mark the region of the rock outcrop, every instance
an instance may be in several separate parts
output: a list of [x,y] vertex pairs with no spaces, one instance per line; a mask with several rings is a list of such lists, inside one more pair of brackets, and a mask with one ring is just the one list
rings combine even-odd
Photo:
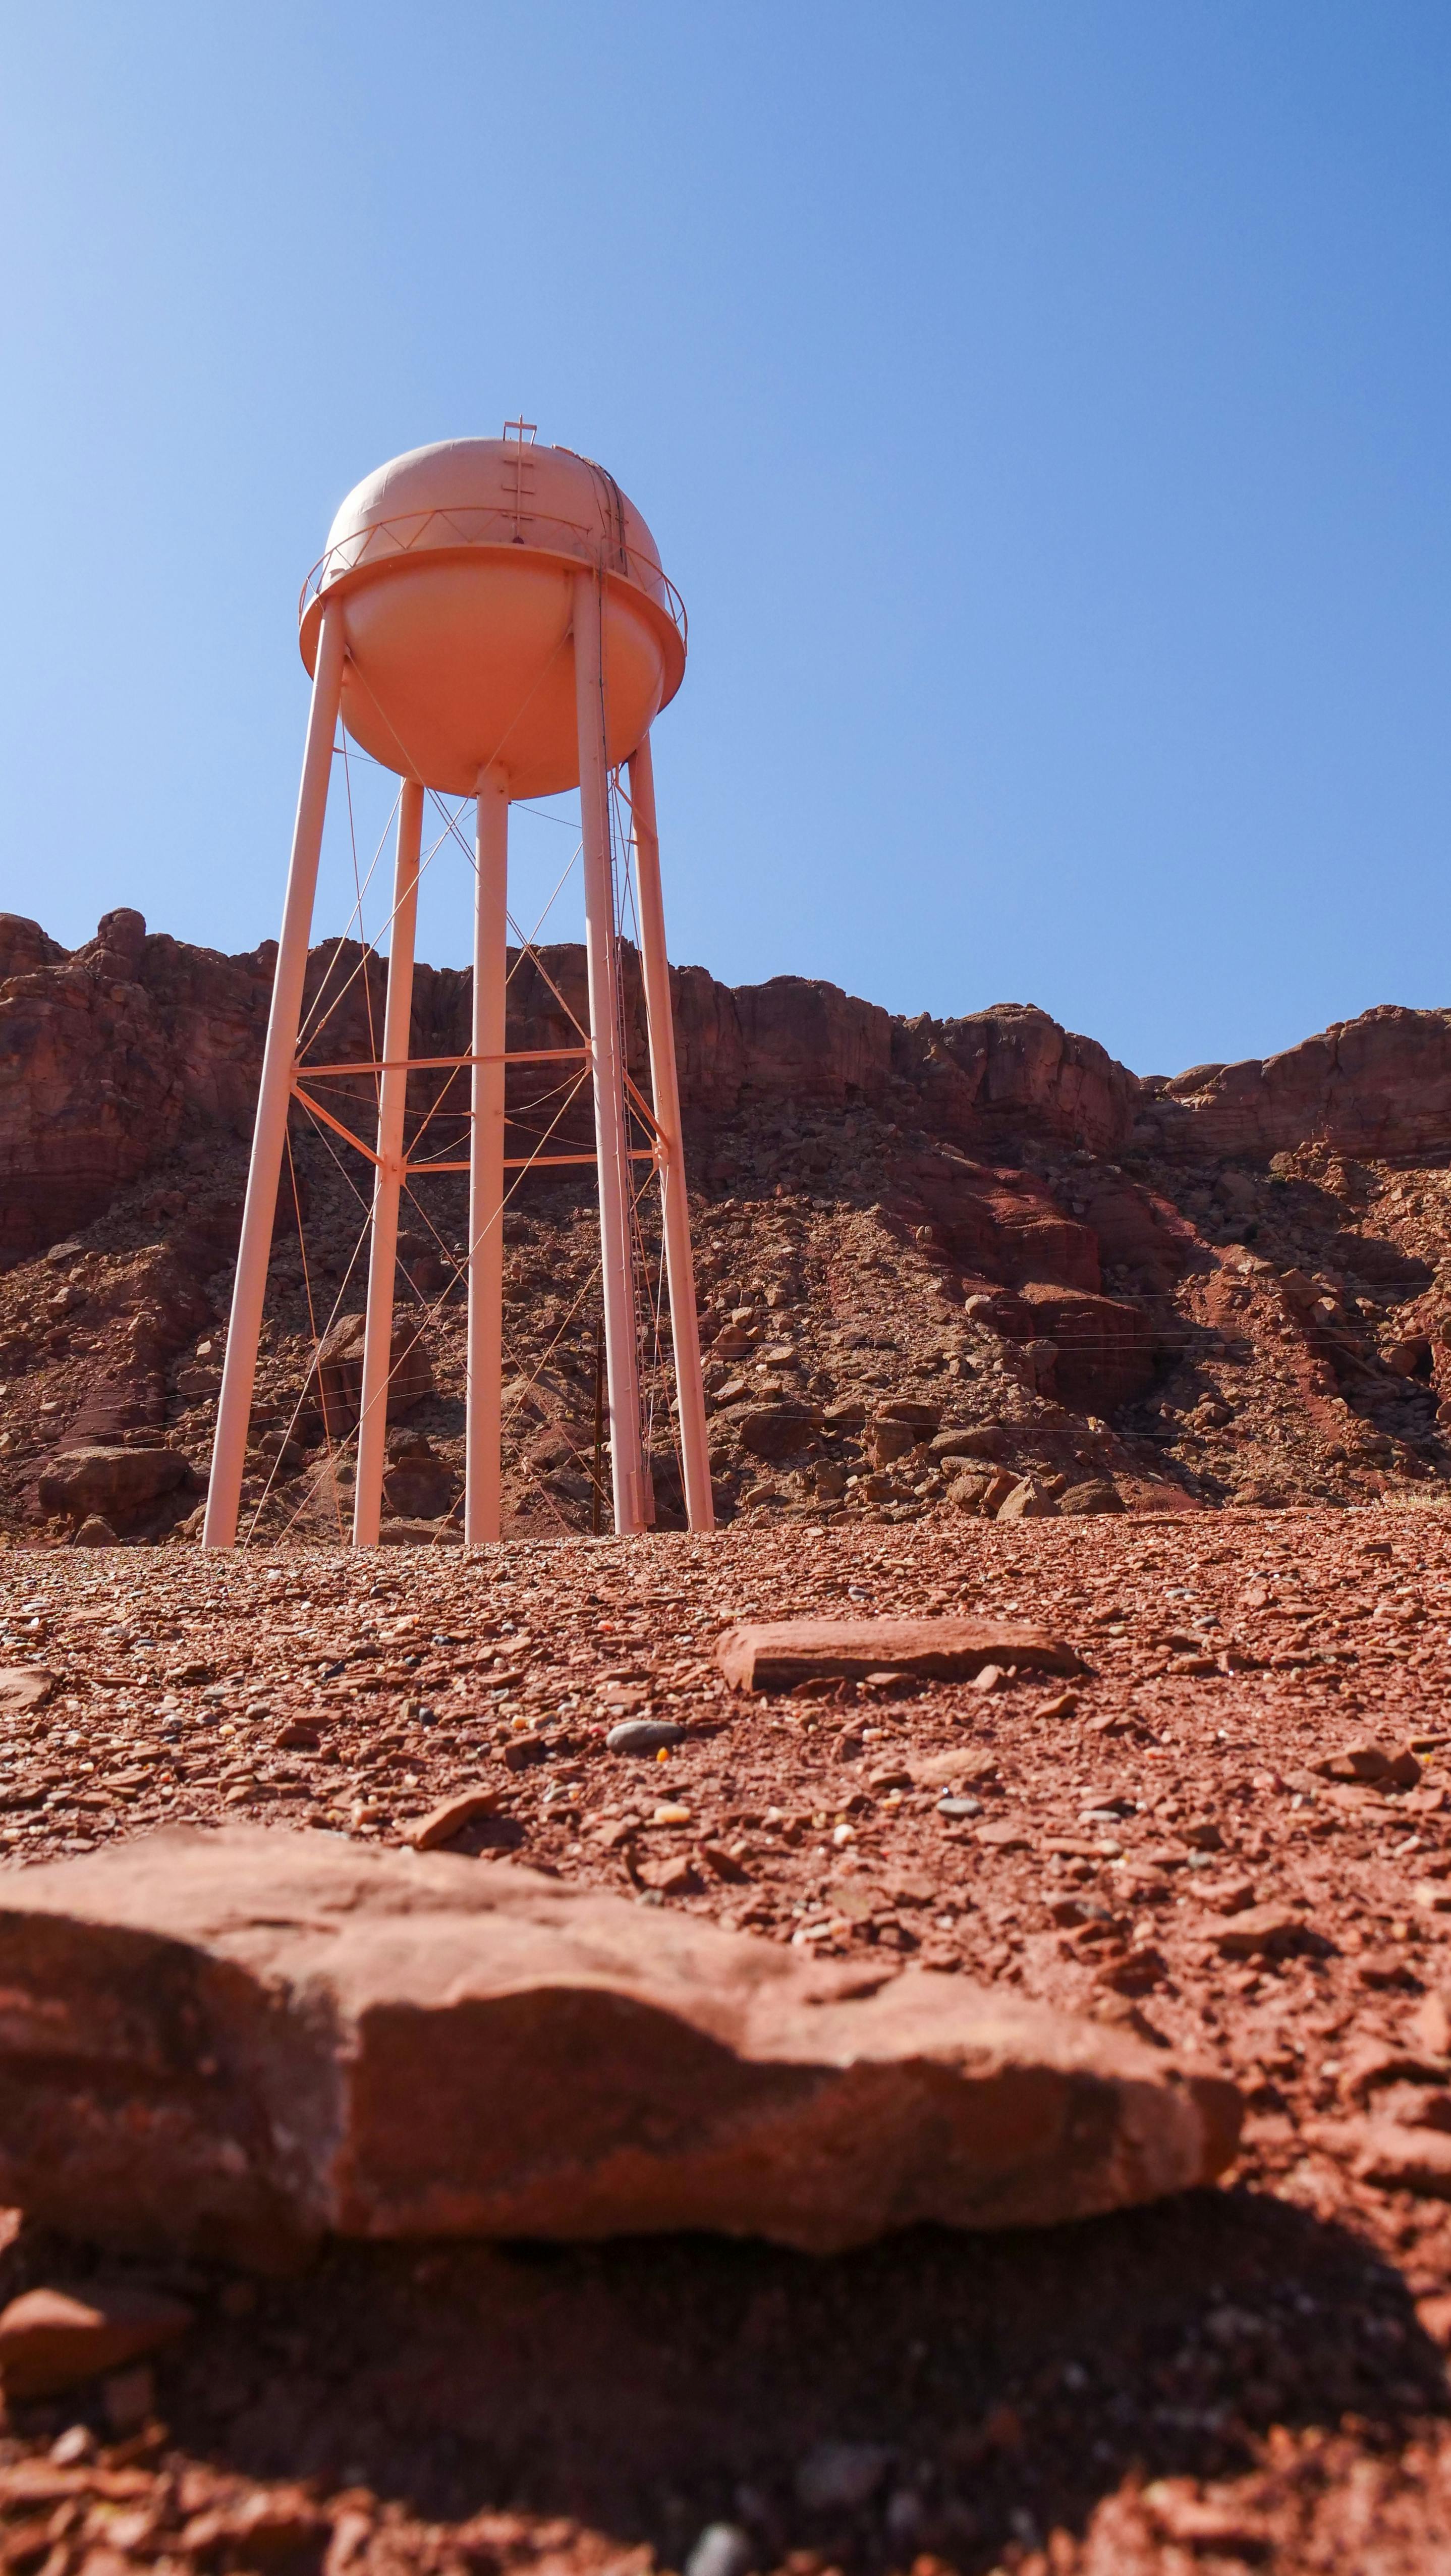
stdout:
[[[94,941],[68,955],[32,921],[0,914],[0,1266],[41,1249],[96,1219],[120,1191],[189,1140],[250,1132],[276,952],[274,942],[235,958],[148,934],[139,913],[107,914]],[[731,992],[699,968],[673,970],[683,1108],[697,1122],[763,1102],[843,1103],[882,1096],[891,1078],[892,1024],[887,1013],[825,983],[791,976]],[[355,943],[329,940],[311,953],[304,1010],[305,1051],[337,1063],[370,1056],[381,1016],[386,970]],[[563,944],[511,961],[508,1043],[515,1050],[570,1046],[587,1018],[584,948]],[[419,1056],[464,1052],[469,1042],[470,976],[422,965],[416,972],[411,1045]],[[647,1054],[638,961],[627,953],[625,987],[632,1063],[643,1073]],[[511,1076],[510,1111],[519,1119],[558,1082],[558,1067]],[[439,1077],[432,1147],[445,1151],[465,1093]],[[370,1111],[371,1084],[327,1078],[326,1100],[335,1114]],[[561,1147],[589,1142],[589,1104],[583,1093],[556,1138]]]
[[1134,1135],[1150,1147],[1207,1158],[1221,1156],[1263,1160],[1317,1141],[1349,1155],[1397,1156],[1444,1151],[1451,1142],[1451,1012],[1381,1006],[1267,1059],[1195,1067],[1173,1078],[1141,1083]]
[[942,1133],[982,1137],[1031,1130],[1099,1152],[1112,1152],[1129,1141],[1140,1085],[1094,1041],[1068,1033],[1039,1008],[1007,1003],[959,1019],[936,1022],[927,1014],[893,1024],[893,1068],[919,1092]]
[[827,2253],[921,2221],[971,2228],[1044,2225],[1142,2202],[1214,2178],[1236,2151],[1240,2101],[1234,2086],[1105,2027],[925,1971],[880,1972],[808,1962],[790,1949],[495,1863],[359,1849],[331,1836],[238,1829],[157,1837],[7,1878],[0,1907],[0,2199],[71,2232],[123,2248],[187,2247],[274,2265],[323,2236],[584,2238],[701,2227]]
[[[1142,1080],[1038,1009],[1009,1003],[953,1020],[898,1019],[821,981],[788,976],[733,990],[687,967],[672,976],[718,1505],[899,1513],[946,1507],[990,1513],[1058,1508],[1082,1484],[1157,1509],[1175,1492],[1205,1502],[1360,1498],[1451,1473],[1451,1239],[1436,1161],[1451,1148],[1451,1014],[1379,1009],[1268,1060]],[[147,1540],[193,1528],[190,1493],[130,1515],[92,1504],[80,1519],[55,1482],[61,1452],[170,1444],[205,1475],[275,951],[230,959],[148,934],[138,914],[118,910],[72,955],[29,920],[0,918],[0,1532]],[[367,1216],[364,1168],[313,1109],[367,1140],[377,1116],[369,1060],[384,1011],[386,966],[354,942],[328,940],[308,960],[302,1049],[307,1075],[283,1170],[248,1453],[248,1508],[259,1534],[303,1538],[346,1525]],[[510,1152],[548,1138],[565,1166],[522,1176],[505,1219],[508,1525],[516,1531],[590,1527],[606,1427],[593,1418],[597,1237],[588,1202],[592,1120],[579,1030],[588,1013],[582,948],[531,949],[511,964],[508,1029],[510,1066]],[[395,1457],[388,1531],[444,1527],[462,1476],[463,1315],[465,1078],[440,1068],[412,1077],[409,1113],[426,1140],[400,1242],[398,1362],[389,1410],[434,1448],[431,1470]],[[1000,1427],[1000,1476],[953,1478],[888,1405],[948,1391],[950,1429]],[[419,966],[410,1043],[417,1058],[454,1058],[468,1046],[470,977]],[[662,1526],[684,1514],[661,1385],[651,1387],[653,1489]],[[622,995],[632,1070],[648,1083],[640,977],[627,949]],[[1305,1282],[1283,1311],[1275,1275]]]
[[[1027,1135],[1108,1157],[1136,1144],[1172,1156],[1265,1158],[1315,1140],[1349,1153],[1402,1154],[1451,1145],[1451,1013],[1378,1008],[1275,1057],[1141,1081],[1092,1040],[1067,1032],[1040,1008],[1006,1003],[956,1019],[898,1018],[823,981],[790,975],[728,989],[698,966],[672,969],[683,1111],[697,1131],[746,1111],[839,1111],[853,1103],[890,1104],[936,1136],[994,1155]],[[93,940],[69,954],[28,918],[0,916],[0,1266],[41,1249],[98,1216],[120,1190],[192,1138],[250,1131],[276,945],[232,958],[151,933],[136,911],[106,914]],[[328,940],[309,959],[304,1025],[312,1053],[336,1062],[368,1056],[382,1014],[384,965],[353,942]],[[509,1047],[519,1050],[569,1046],[587,1015],[584,949],[560,944],[510,962]],[[470,976],[422,965],[415,976],[412,1046],[420,1056],[464,1051],[468,1042]],[[638,961],[626,951],[626,1014],[632,1062],[642,1072],[647,1059]],[[559,1076],[556,1066],[511,1076],[511,1109],[520,1120]],[[440,1079],[435,1141],[442,1150],[464,1095]],[[588,1140],[588,1106],[582,1095],[559,1135]],[[327,1098],[336,1111],[351,1088],[330,1077]],[[365,1116],[371,1088],[362,1078],[350,1091]],[[1077,1276],[1062,1283],[1094,1289],[1097,1277]]]

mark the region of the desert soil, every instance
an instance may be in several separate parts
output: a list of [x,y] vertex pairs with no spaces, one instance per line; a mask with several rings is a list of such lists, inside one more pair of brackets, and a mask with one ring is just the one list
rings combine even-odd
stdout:
[[[1451,2431],[1442,2345],[1451,2337],[1451,1537],[1441,1511],[1378,1508],[832,1524],[752,1512],[715,1539],[517,1540],[488,1551],[15,1550],[0,1556],[0,1660],[8,1669],[0,1837],[11,1870],[124,1836],[238,1815],[395,1842],[452,1793],[488,1784],[500,1803],[457,1844],[487,1869],[520,1863],[830,1953],[992,1980],[1154,2033],[1233,2073],[1249,2102],[1242,2159],[1221,2190],[1070,2230],[995,2239],[916,2233],[828,2262],[748,2244],[669,2239],[595,2247],[339,2247],[303,2278],[261,2282],[191,2263],[145,2270],[195,2307],[194,2329],[144,2377],[13,2410],[0,2455],[6,2566],[111,2576],[152,2564],[194,2568],[682,2569],[707,2525],[736,2525],[757,2569],[1030,2571],[1425,2570],[1451,2564]],[[1081,1649],[1092,1676],[1072,1687],[1006,1672],[995,1686],[838,1686],[835,1697],[732,1697],[715,1673],[714,1641],[739,1618],[960,1609],[1045,1622]],[[115,2275],[117,2268],[11,2220],[0,2290]],[[609,1752],[608,1727],[649,1712],[689,1730],[663,1761]]]

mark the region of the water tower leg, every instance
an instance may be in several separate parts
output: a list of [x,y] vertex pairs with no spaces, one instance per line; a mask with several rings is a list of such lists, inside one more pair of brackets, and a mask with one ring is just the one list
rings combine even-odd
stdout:
[[691,1531],[711,1531],[715,1526],[673,1023],[664,921],[651,746],[648,733],[629,762],[642,958],[655,1115],[664,1133],[660,1185],[680,1434],[688,1524]]
[[290,1103],[292,1078],[344,660],[344,632],[341,606],[323,610],[281,933],[266,1038],[203,1532],[203,1545],[220,1550],[235,1543],[266,1280]]
[[422,784],[406,779],[401,790],[383,1040],[384,1069],[380,1084],[376,1166],[373,1202],[353,1528],[354,1547],[376,1547],[379,1539],[392,1350],[399,1203],[405,1163],[405,1122],[423,797]]
[[576,679],[588,978],[600,1214],[602,1273],[615,1530],[618,1535],[640,1532],[646,1519],[633,1275],[629,1227],[630,1197],[616,977],[613,888],[609,841],[608,772],[604,710],[601,584],[598,575],[585,572],[574,576],[573,633]]
[[477,861],[473,987],[472,1052],[467,1353],[465,1539],[470,1546],[497,1540],[500,1535],[503,1227],[507,941],[508,783],[501,769],[482,770],[477,785]]

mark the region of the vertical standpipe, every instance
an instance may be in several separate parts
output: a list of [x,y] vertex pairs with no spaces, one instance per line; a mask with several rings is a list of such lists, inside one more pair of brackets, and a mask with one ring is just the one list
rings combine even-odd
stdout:
[[470,1546],[496,1541],[500,1534],[503,1223],[505,1125],[508,817],[508,779],[498,767],[485,767],[477,782],[475,931],[473,973],[466,1416],[465,1540]]
[[659,1136],[660,1184],[680,1440],[688,1524],[691,1531],[711,1531],[715,1525],[703,1383],[659,857],[651,745],[647,734],[628,762],[653,1100]]
[[360,1548],[379,1544],[393,1332],[399,1204],[405,1169],[405,1122],[423,801],[422,784],[406,779],[401,788],[379,1098],[378,1125],[352,1542]]
[[336,724],[340,703],[345,648],[341,606],[323,608],[281,933],[272,994],[203,1531],[204,1546],[229,1549],[235,1542],[267,1273],[286,1130]]
[[573,627],[586,923],[586,938],[614,1521],[617,1535],[637,1534],[648,1518],[642,1444],[630,1219],[630,1169],[627,1153],[616,980],[613,886],[610,858],[603,655],[602,582],[598,572],[581,572],[573,580]]

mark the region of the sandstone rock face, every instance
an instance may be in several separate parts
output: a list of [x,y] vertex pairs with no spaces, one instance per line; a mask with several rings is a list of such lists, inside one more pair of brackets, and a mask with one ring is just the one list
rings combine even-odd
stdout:
[[[1134,1140],[1173,1154],[1267,1156],[1317,1138],[1352,1154],[1402,1154],[1451,1142],[1451,1014],[1429,1010],[1371,1010],[1269,1060],[1205,1066],[1147,1083],[1033,1006],[1010,1001],[957,1020],[900,1020],[817,979],[788,975],[730,990],[696,965],[672,971],[681,1096],[691,1122],[727,1118],[745,1105],[830,1108],[912,1094],[916,1118],[942,1137],[986,1144],[1033,1132],[1108,1155]],[[276,953],[271,941],[236,959],[148,933],[141,914],[120,909],[72,954],[18,913],[0,916],[0,1262],[17,1259],[92,1221],[124,1186],[185,1140],[250,1129]],[[1015,1270],[986,1263],[991,1278],[1044,1278],[1087,1291],[1098,1289],[1098,1256],[1176,1271],[1174,1221],[1119,1175],[1094,1175],[1088,1227],[1040,1205],[1013,1208],[1013,1179],[985,1174],[985,1206],[944,1211],[967,1261],[972,1230],[1024,1232]],[[348,940],[329,940],[309,957],[304,1026],[335,1060],[368,1055],[384,995],[384,966]],[[557,944],[512,967],[508,1005],[509,1047],[571,1046],[585,1021],[585,952]],[[411,1016],[414,1054],[456,1054],[469,1044],[469,975],[420,965]],[[632,1065],[647,1062],[638,958],[626,950],[623,999]],[[554,1068],[510,1073],[510,1111],[523,1116]],[[558,1134],[588,1145],[588,1103],[582,1100]],[[368,1086],[358,1081],[353,1109],[363,1132],[372,1120]],[[330,1083],[331,1108],[345,1108],[345,1087]]]
[[[1318,1138],[1349,1153],[1397,1154],[1451,1144],[1451,1013],[1379,1008],[1273,1058],[1144,1081],[1030,1005],[1004,1004],[954,1020],[899,1019],[818,979],[787,976],[732,991],[698,967],[671,970],[683,1110],[694,1126],[753,1107],[834,1109],[897,1098],[917,1123],[980,1148],[1035,1134],[1108,1156],[1134,1140],[1174,1154],[1264,1156]],[[250,1131],[276,945],[232,958],[149,933],[140,914],[122,908],[104,917],[94,940],[68,954],[32,920],[0,916],[0,1265],[28,1255],[95,1219],[123,1187],[188,1139]],[[1075,1224],[1010,1174],[978,1172],[983,1187],[943,1214],[969,1267],[975,1230],[988,1276],[1099,1289],[1098,1259],[1163,1266],[1166,1282],[1183,1258],[1171,1217],[1117,1173],[1095,1175],[1088,1224]],[[386,970],[354,942],[323,942],[309,958],[304,1021],[313,1052],[337,1061],[367,1057],[381,1013]],[[587,1015],[583,948],[566,943],[511,963],[507,1044],[517,1050],[575,1044]],[[423,964],[416,970],[411,1045],[420,1056],[461,1052],[468,1046],[470,976]],[[638,959],[626,950],[622,985],[631,1065],[643,1072],[647,1057]],[[516,1068],[510,1075],[510,1112],[522,1117],[558,1079],[553,1067]],[[329,1084],[331,1106],[370,1127],[370,1086]],[[560,1144],[588,1147],[589,1105],[583,1096],[558,1129]],[[434,1131],[440,1150],[463,1131],[445,1112]],[[996,1256],[1016,1230],[1019,1240],[1006,1268]]]
[[[137,912],[108,914],[93,941],[70,955],[32,921],[0,914],[0,1265],[25,1256],[96,1218],[127,1184],[179,1144],[213,1130],[249,1133],[275,962],[275,942],[233,959],[150,934]],[[891,1021],[884,1011],[820,981],[788,976],[732,992],[696,967],[672,970],[683,1108],[691,1119],[729,1114],[745,1101],[811,1101],[833,1106],[882,1095],[891,1077]],[[303,1024],[312,1055],[338,1061],[370,1056],[386,987],[384,965],[354,942],[328,940],[309,957]],[[588,1020],[584,948],[563,943],[510,963],[507,1043],[512,1050],[572,1045]],[[411,1049],[422,1056],[467,1050],[471,977],[421,964],[415,972]],[[639,1072],[647,1062],[641,978],[633,950],[626,950],[623,983],[630,1060]],[[523,1116],[557,1080],[557,1068],[523,1068],[510,1073],[510,1112]],[[369,1131],[371,1087],[361,1076],[355,1089],[329,1082],[328,1105]],[[587,1149],[593,1131],[585,1095],[557,1129],[557,1144]],[[440,1151],[463,1132],[444,1113],[431,1133]]]
[[[836,1107],[853,1097],[871,1099],[883,1093],[891,1070],[891,1019],[881,1007],[853,999],[828,983],[794,976],[779,976],[760,986],[739,988],[732,994],[741,1040],[740,1098],[822,1102]],[[715,1087],[698,1101],[687,1094],[683,1106],[719,1111],[724,1105]]]
[[100,1214],[117,1192],[186,1135],[210,1125],[249,1125],[270,994],[273,948],[234,961],[163,938],[148,938],[140,914],[122,910],[104,917],[95,941],[67,956],[32,923],[5,916],[0,929],[0,1262],[35,1250]]
[[894,1025],[893,1067],[936,1103],[944,1132],[1012,1131],[1029,1126],[1098,1151],[1110,1151],[1128,1141],[1140,1085],[1094,1041],[1067,1033],[1046,1013],[1030,1005],[1004,1004],[960,1019],[936,1022],[927,1014]]
[[1093,1231],[1064,1213],[1044,1185],[1031,1174],[992,1168],[961,1155],[917,1154],[900,1158],[899,1187],[888,1210],[889,1219],[920,1237],[920,1221],[924,1218],[952,1261],[966,1273],[988,1281],[1014,1285],[1026,1280],[1049,1281],[1095,1293],[1101,1287],[1099,1252]]
[[1189,2071],[1118,2032],[917,1970],[863,1993],[860,1970],[812,1965],[783,1947],[579,1891],[503,1864],[359,1849],[329,1836],[241,1829],[160,1837],[6,1879],[0,1917],[0,2199],[74,2232],[119,2247],[188,2247],[266,2264],[290,2259],[321,2235],[585,2238],[690,2227],[764,2236],[810,2251],[831,2251],[922,2220],[973,2228],[1047,2224],[1142,2201],[1212,2179],[1235,2152],[1240,2098],[1225,2080]]
[[1144,1084],[1136,1130],[1144,1141],[1206,1157],[1222,1154],[1261,1158],[1318,1139],[1349,1154],[1396,1155],[1443,1147],[1451,1137],[1451,1013],[1381,1006],[1266,1060],[1196,1067],[1176,1078]]
[[[990,1511],[1028,1475],[1054,1493],[1072,1467],[1114,1481],[1131,1510],[1164,1503],[1166,1481],[1200,1501],[1359,1495],[1447,1471],[1451,1370],[1433,1189],[1373,1166],[1451,1143],[1450,1018],[1382,1010],[1269,1061],[1141,1082],[1037,1011],[1011,1004],[955,1021],[897,1021],[823,983],[795,977],[730,992],[698,968],[674,976],[719,1512],[753,1504],[918,1518],[944,1499],[941,1465],[882,1398],[936,1387],[955,1431],[966,1416],[1006,1425],[1003,1491],[956,1481],[953,1508]],[[57,1452],[168,1440],[206,1471],[273,951],[230,960],[148,935],[139,915],[117,911],[71,956],[32,922],[0,917],[0,1265],[1,1523],[102,1542],[192,1535],[183,1492],[117,1524],[106,1502],[78,1515],[53,1485]],[[358,1165],[299,1108],[283,1181],[252,1427],[257,1529],[290,1538],[334,1523],[333,1466],[309,1460],[324,1434],[313,1338],[339,1302],[360,1303]],[[507,1225],[506,1294],[522,1378],[554,1371],[545,1399],[511,1405],[507,1520],[516,1531],[582,1527],[593,1510],[593,1424],[573,1328],[593,1293],[583,1261],[587,1173],[524,1183]],[[456,1496],[463,1187],[439,1180],[403,1241],[399,1295],[435,1300],[426,1349],[400,1359],[389,1411],[423,1408],[446,1465],[425,1474],[390,1445],[389,1538],[400,1544],[438,1535]],[[507,1104],[514,1149],[560,1114],[559,1149],[590,1156],[588,1091],[564,1105],[586,1006],[583,950],[557,945],[515,960],[508,997],[510,1047],[565,1050],[565,1056],[511,1067]],[[354,943],[327,941],[308,960],[307,1059],[362,1066],[381,1023],[386,969]],[[468,1044],[469,977],[420,967],[410,1036],[416,1056],[448,1057]],[[360,1326],[345,1316],[332,1330],[322,1375],[333,1433],[352,1435],[361,1375]],[[464,1144],[463,1086],[434,1071],[414,1078],[432,1155],[450,1161]],[[1267,1259],[1306,1284],[1286,1338],[1252,1281]],[[330,1110],[366,1137],[375,1117],[370,1078],[326,1076]],[[638,962],[625,954],[621,995],[633,1071],[647,1080]],[[1232,1444],[1217,1437],[1218,1367],[1247,1371]],[[684,1519],[678,1476],[662,1440],[655,1466],[658,1525]],[[1299,1419],[1271,1403],[1267,1383],[1289,1361]],[[848,1395],[872,1428],[861,1443],[837,1406]],[[401,1303],[400,1345],[423,1310]]]

